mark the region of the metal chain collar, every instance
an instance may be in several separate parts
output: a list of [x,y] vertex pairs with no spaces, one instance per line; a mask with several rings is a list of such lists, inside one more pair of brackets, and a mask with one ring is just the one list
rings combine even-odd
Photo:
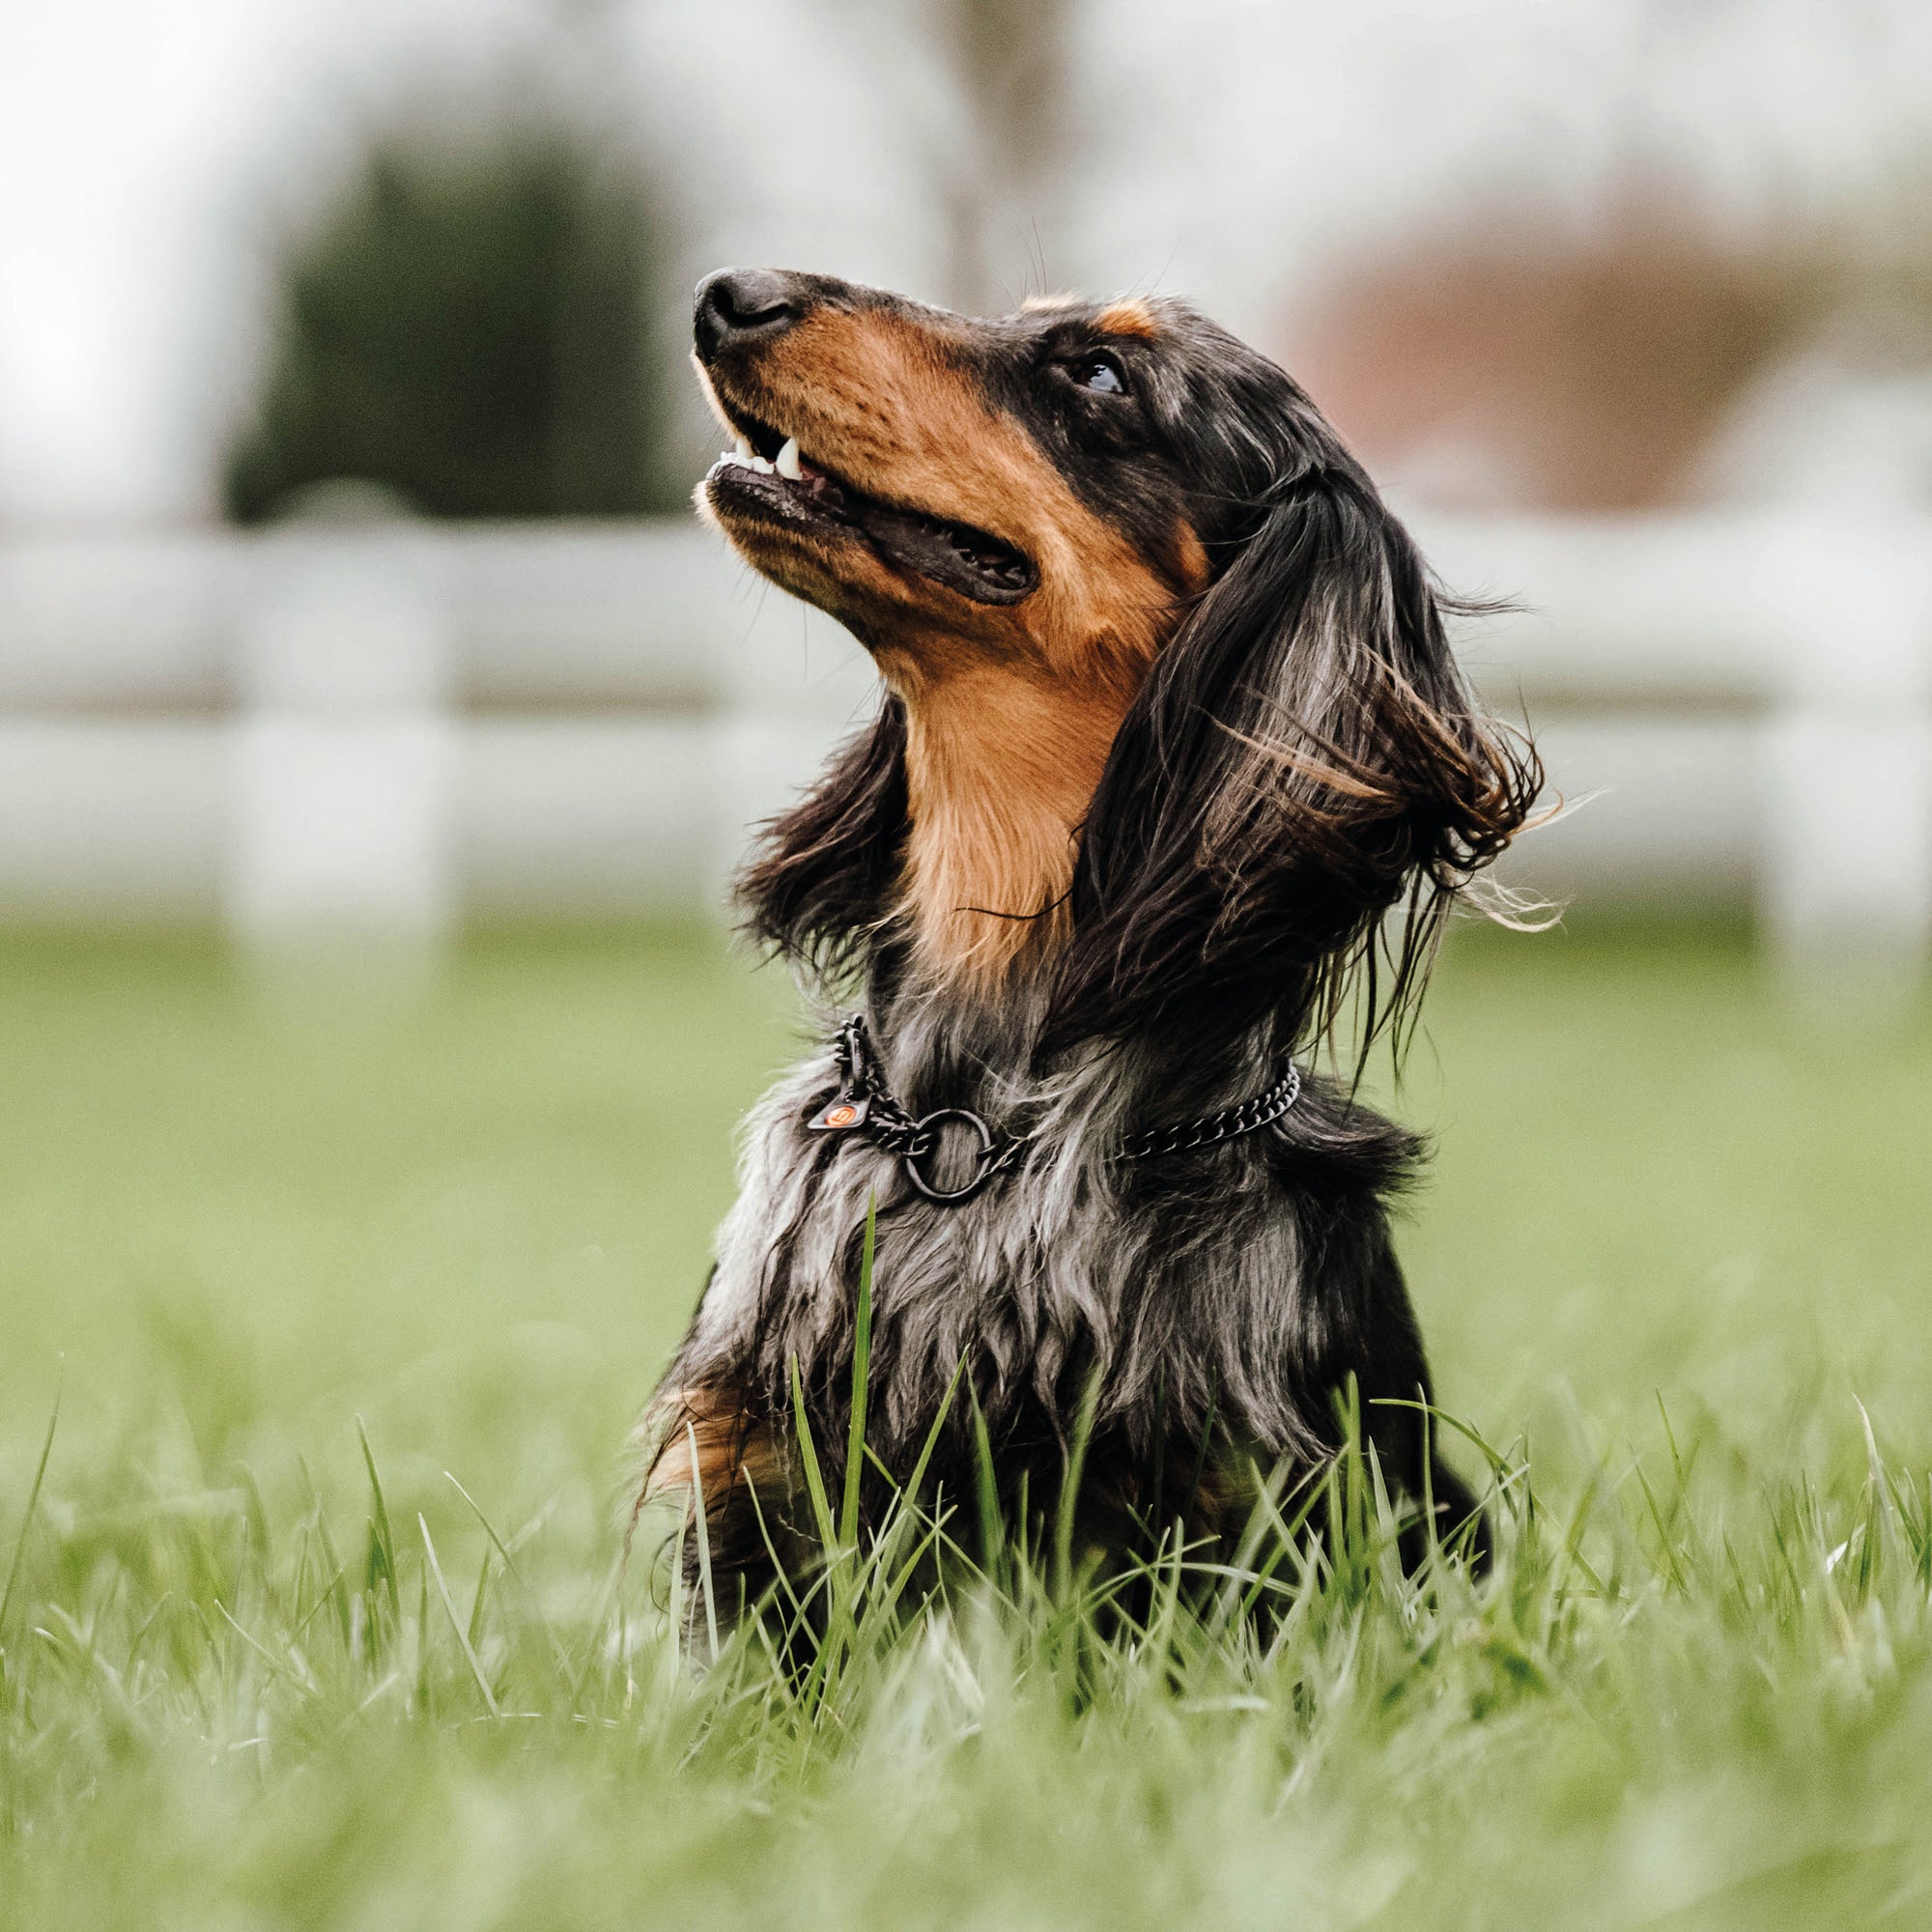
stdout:
[[[834,1048],[840,1078],[839,1090],[807,1123],[810,1131],[857,1131],[898,1157],[913,1188],[927,1200],[947,1205],[967,1201],[1019,1160],[1029,1137],[1010,1134],[965,1108],[942,1108],[916,1119],[892,1095],[879,1070],[864,1014],[850,1016],[839,1029]],[[1301,1090],[1301,1072],[1292,1063],[1280,1079],[1263,1093],[1190,1122],[1128,1136],[1111,1158],[1118,1163],[1163,1157],[1208,1147],[1259,1130],[1282,1118],[1295,1104]],[[962,1122],[978,1138],[975,1172],[956,1189],[940,1189],[925,1177],[920,1164],[938,1147],[941,1128],[949,1122]]]

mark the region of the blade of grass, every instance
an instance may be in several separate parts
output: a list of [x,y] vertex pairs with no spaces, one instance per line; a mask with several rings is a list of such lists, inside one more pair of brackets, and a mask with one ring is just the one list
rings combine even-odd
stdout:
[[686,1422],[692,1478],[690,1486],[702,1599],[705,1614],[711,1662],[717,1662],[720,1651],[719,1628],[716,1610],[704,1487],[701,1476],[698,1446],[694,1423]]
[[1071,1551],[1078,1493],[1083,1476],[1085,1460],[1098,1406],[1103,1375],[1096,1364],[1084,1391],[1067,1455],[1055,1522],[1052,1583],[1055,1598],[1065,1605],[1071,1592],[1072,1577]]
[[337,1555],[328,1527],[325,1508],[305,1461],[298,1457],[297,1464],[304,1491],[309,1500],[312,1520],[324,1565],[334,1577],[328,1593],[334,1604],[343,1655],[352,1655],[354,1648],[354,1618],[347,1580],[348,1564]]
[[838,1548],[837,1526],[830,1505],[811,1433],[798,1360],[795,1355],[790,1360],[790,1384],[798,1434],[801,1463],[817,1528],[828,1556]]
[[271,1653],[237,1620],[224,1604],[217,1599],[213,1606],[225,1622],[263,1662],[272,1674],[301,1689],[311,1688],[286,1663]]
[[289,1633],[288,1640],[292,1645],[298,1642],[318,1614],[334,1601],[346,1572],[345,1567],[338,1565],[328,1582]]
[[1186,1496],[1179,1514],[1179,1520],[1183,1526],[1193,1517],[1210,1452],[1217,1417],[1218,1377],[1210,1380],[1199,1447]]
[[486,1547],[481,1560],[468,1626],[469,1640],[472,1648],[480,1641],[492,1563],[493,1551]]
[[855,1547],[857,1539],[861,1483],[864,1468],[872,1308],[872,1277],[876,1236],[876,1194],[868,1194],[856,1309],[851,1405],[839,1533],[841,1547]]
[[445,1609],[449,1622],[492,1718],[500,1719],[501,1712],[469,1636],[459,1615],[446,1582],[424,1517],[419,1513],[417,1519],[428,1571]]
[[[955,1370],[925,1437],[914,1466],[902,1489],[902,1494],[910,1501],[916,1501],[963,1376],[965,1364],[963,1357]],[[889,1480],[893,1480],[883,1463],[868,1451],[868,1459]]]
[[372,1594],[382,1587],[387,1596],[392,1616],[400,1625],[401,1615],[394,1537],[382,1483],[363,1418],[358,1413],[355,1418],[356,1431],[371,1486],[374,1513],[371,1524],[371,1543],[364,1588]]
[[[20,1570],[24,1549],[42,1492],[58,1424],[64,1379],[64,1358],[57,1376],[56,1389],[49,1420],[11,1560],[5,1586],[0,1589],[0,1645],[4,1645],[4,1634]],[[0,1647],[0,1679],[5,1677],[5,1651]]]
[[[521,1570],[512,1551],[479,1505],[463,1485],[450,1471],[443,1474],[476,1518],[507,1572],[516,1581],[529,1610],[547,1638],[564,1680],[569,1683],[577,1679],[567,1652],[545,1612],[534,1591]],[[518,1538],[520,1546],[526,1539],[521,1531]]]

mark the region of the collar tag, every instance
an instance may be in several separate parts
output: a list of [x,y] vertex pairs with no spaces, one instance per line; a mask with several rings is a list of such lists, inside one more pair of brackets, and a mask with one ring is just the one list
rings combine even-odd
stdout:
[[868,1096],[838,1095],[833,1098],[807,1123],[808,1131],[842,1131],[864,1126],[870,1109],[870,1101]]

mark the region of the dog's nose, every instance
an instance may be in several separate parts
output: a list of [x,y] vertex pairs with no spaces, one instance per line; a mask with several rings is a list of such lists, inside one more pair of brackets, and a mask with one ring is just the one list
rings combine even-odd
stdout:
[[729,269],[711,273],[696,289],[694,334],[698,356],[707,360],[727,346],[738,346],[774,337],[795,324],[806,308],[793,278],[777,270]]

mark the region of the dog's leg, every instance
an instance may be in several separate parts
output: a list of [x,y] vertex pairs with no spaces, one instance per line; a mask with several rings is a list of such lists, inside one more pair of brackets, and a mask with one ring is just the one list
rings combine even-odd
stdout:
[[1494,1553],[1490,1520],[1470,1487],[1437,1456],[1430,1463],[1430,1488],[1435,1503],[1437,1539],[1447,1544],[1464,1533],[1470,1560],[1478,1573],[1487,1571]]
[[[1434,1390],[1421,1335],[1401,1269],[1391,1247],[1384,1246],[1374,1266],[1370,1299],[1369,1358],[1357,1372],[1364,1409],[1363,1428],[1389,1478],[1418,1509],[1433,1502],[1435,1538],[1445,1546],[1462,1537],[1477,1570],[1487,1570],[1492,1551],[1490,1524],[1474,1493],[1439,1455],[1438,1432],[1432,1413]],[[1429,1526],[1418,1520],[1402,1535],[1404,1565],[1413,1573],[1421,1566],[1429,1548]]]
[[649,1451],[632,1514],[633,1528],[654,1502],[680,1506],[685,1602],[692,1631],[702,1630],[710,1616],[724,1629],[758,1604],[782,1575],[797,1567],[798,1545],[788,1461],[774,1430],[755,1415],[739,1391],[716,1386],[667,1389],[655,1399],[639,1433]]

